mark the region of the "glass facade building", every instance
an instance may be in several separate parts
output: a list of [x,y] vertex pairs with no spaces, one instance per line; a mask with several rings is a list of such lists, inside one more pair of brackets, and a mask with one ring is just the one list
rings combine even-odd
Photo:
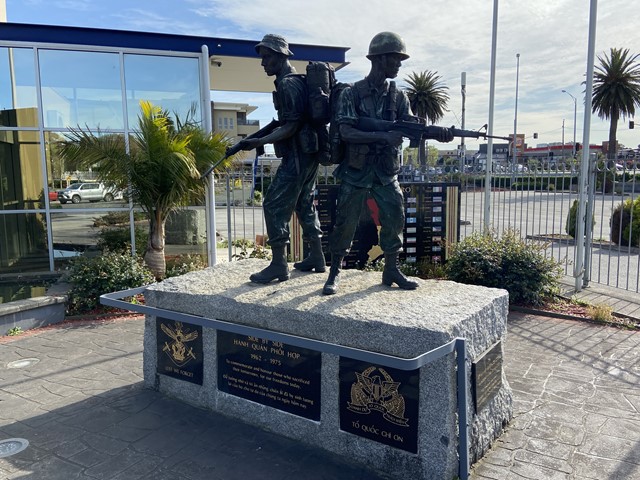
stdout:
[[79,128],[126,136],[136,128],[140,100],[147,100],[183,118],[195,108],[195,120],[202,121],[201,54],[156,52],[140,52],[117,49],[98,51],[76,47],[5,47],[0,47],[0,273],[24,273],[56,270],[58,260],[95,246],[97,241],[95,219],[111,212],[132,212],[132,207],[121,197],[110,202],[98,201],[63,204],[57,200],[56,192],[74,183],[94,180],[91,171],[78,171],[57,153],[57,144],[70,129]]
[[[232,78],[240,61],[250,61],[252,68],[259,68],[259,61],[253,47],[257,41],[249,41],[64,27],[42,26],[4,23],[0,40],[0,275],[24,275],[57,271],[68,257],[96,249],[99,239],[100,217],[117,214],[123,217],[134,249],[144,249],[146,245],[135,244],[135,206],[116,191],[108,199],[61,203],[56,193],[74,183],[93,182],[96,178],[92,171],[80,171],[58,154],[58,143],[70,129],[82,128],[126,137],[137,128],[140,100],[146,100],[183,118],[191,111],[207,130],[211,128],[210,80],[216,76]],[[344,65],[345,48],[300,46],[301,59],[327,61]],[[200,242],[178,245],[167,242],[167,253],[207,253],[209,246]],[[272,84],[258,83],[251,91],[270,91]],[[237,90],[248,90],[245,77]],[[262,71],[255,79],[263,83],[266,77]],[[228,75],[223,70],[223,64],[231,65]]]

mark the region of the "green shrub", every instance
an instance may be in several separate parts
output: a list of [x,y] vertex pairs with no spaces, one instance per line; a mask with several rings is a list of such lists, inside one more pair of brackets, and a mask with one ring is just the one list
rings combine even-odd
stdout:
[[[130,231],[130,227],[106,227],[101,229],[98,235],[97,247],[102,250],[106,250],[114,252],[122,252],[131,250]],[[148,230],[135,226],[135,232],[136,250],[139,255],[143,255],[147,247],[148,241]]]
[[167,258],[166,263],[166,278],[182,275],[192,271],[202,270],[207,267],[206,259],[203,255],[195,254],[185,254],[172,258]]
[[611,231],[611,241],[622,246],[631,246],[636,247],[640,246],[640,197],[637,197],[635,200],[629,199],[617,205],[613,211],[610,221]]
[[99,296],[103,294],[146,285],[154,281],[154,276],[148,268],[144,265],[140,259],[132,257],[130,252],[115,252],[105,251],[102,255],[91,258],[82,256],[75,258],[71,264],[68,280],[72,287],[69,293],[69,313],[74,314],[85,312],[95,309],[99,304]]
[[[576,234],[576,219],[578,211],[578,201],[575,199],[572,205],[569,210],[565,226],[565,230],[568,235],[575,238]],[[591,231],[593,231],[593,226],[594,228],[596,222],[594,216],[592,219]],[[587,227],[585,223],[585,230]]]
[[552,258],[546,258],[543,251],[546,247],[538,243],[526,243],[515,230],[506,230],[500,239],[495,232],[473,234],[462,241],[452,246],[451,254],[445,266],[445,271],[448,279],[458,282],[496,288],[506,289],[509,293],[509,301],[513,304],[535,305],[543,303],[545,299],[557,292],[561,270],[558,262]]
[[263,193],[259,190],[255,190],[253,196],[252,204],[255,205],[262,205],[263,201]]

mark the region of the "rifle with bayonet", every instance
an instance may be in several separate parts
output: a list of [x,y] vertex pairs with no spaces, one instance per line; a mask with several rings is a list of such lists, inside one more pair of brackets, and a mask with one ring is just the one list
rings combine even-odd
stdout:
[[[232,146],[227,148],[223,157],[209,168],[200,178],[201,180],[207,177],[214,169],[228,158],[236,154],[245,149],[246,144],[244,140],[255,138],[261,138],[271,133],[280,126],[279,122],[273,118],[272,121],[263,128],[241,140]],[[264,147],[257,147],[257,155],[264,155]]]
[[428,139],[442,141],[447,137],[446,129],[455,137],[485,138],[493,138],[511,141],[511,137],[488,135],[486,132],[469,130],[458,129],[454,127],[446,128],[430,125],[416,121],[397,120],[395,121],[381,120],[365,117],[360,117],[356,126],[357,129],[368,132],[382,131],[386,132],[393,131],[401,132],[404,137],[410,139],[410,148],[418,148],[420,139],[424,140]]

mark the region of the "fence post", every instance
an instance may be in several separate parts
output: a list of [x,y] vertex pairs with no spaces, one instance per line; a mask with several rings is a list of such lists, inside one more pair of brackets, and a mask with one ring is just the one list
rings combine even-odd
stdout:
[[470,467],[469,462],[468,410],[468,371],[466,359],[466,340],[463,338],[457,338],[456,343],[457,380],[458,418],[459,442],[458,448],[459,462],[459,476],[461,480],[468,480]]

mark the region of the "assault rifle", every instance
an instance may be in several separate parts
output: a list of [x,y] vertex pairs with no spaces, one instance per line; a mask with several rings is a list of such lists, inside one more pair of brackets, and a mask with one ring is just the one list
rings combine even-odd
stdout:
[[363,131],[369,132],[382,131],[386,132],[393,131],[398,131],[402,133],[404,137],[410,139],[410,148],[418,148],[420,139],[429,139],[442,141],[446,136],[445,130],[449,130],[454,137],[487,138],[493,138],[511,141],[511,137],[489,135],[485,132],[469,130],[464,130],[453,127],[446,129],[442,127],[435,126],[422,123],[402,120],[393,121],[381,120],[364,117],[360,117],[356,128]]
[[[241,140],[232,146],[226,149],[224,157],[210,167],[205,173],[201,175],[200,180],[202,180],[208,176],[216,167],[230,157],[245,149],[244,140],[254,138],[261,138],[273,132],[280,125],[278,121],[272,118],[272,121],[263,128]],[[257,150],[258,155],[264,154],[264,148],[260,146]]]

